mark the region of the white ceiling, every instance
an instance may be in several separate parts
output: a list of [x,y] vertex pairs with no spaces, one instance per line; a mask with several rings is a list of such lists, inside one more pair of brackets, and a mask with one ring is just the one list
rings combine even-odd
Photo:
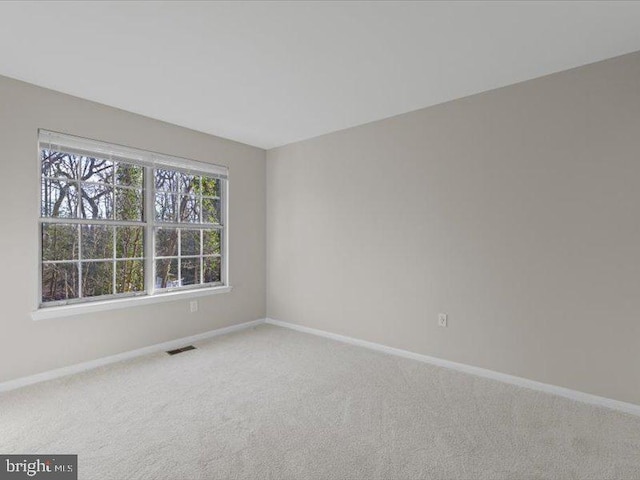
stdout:
[[0,74],[212,134],[267,148],[274,147],[614,56],[640,50],[640,2],[471,2],[0,2]]

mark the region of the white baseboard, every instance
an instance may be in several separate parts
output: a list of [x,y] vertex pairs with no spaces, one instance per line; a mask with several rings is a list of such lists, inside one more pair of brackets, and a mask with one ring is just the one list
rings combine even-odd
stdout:
[[419,361],[506,383],[563,397],[580,402],[611,409],[634,415],[640,416],[640,405],[623,402],[578,391],[490,370],[412,352],[379,344],[295,324],[267,318],[266,323],[299,331],[370,349],[385,353]]
[[45,372],[0,383],[0,392],[12,390],[25,386],[49,380],[70,375],[114,363],[158,352],[165,351],[181,347],[191,343],[249,328],[265,323],[265,318],[217,329],[194,335],[117,354]]
[[126,360],[158,352],[174,349],[188,344],[260,325],[266,323],[323,337],[389,354],[422,362],[526,388],[540,391],[577,401],[640,416],[640,405],[623,402],[570,389],[469,365],[463,364],[383,345],[304,326],[267,318],[221,328],[198,334],[94,360],[0,383],[0,392],[12,390],[25,386],[85,371]]

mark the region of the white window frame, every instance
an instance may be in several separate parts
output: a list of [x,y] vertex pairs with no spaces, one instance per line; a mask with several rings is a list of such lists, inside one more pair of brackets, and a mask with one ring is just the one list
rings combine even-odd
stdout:
[[[72,218],[43,217],[41,211],[41,188],[38,197],[38,274],[37,309],[31,313],[34,320],[59,317],[152,303],[191,298],[232,291],[229,282],[229,248],[228,169],[224,166],[191,160],[55,132],[40,129],[38,133],[38,182],[42,182],[42,172],[41,145],[47,145],[49,149],[72,153],[86,153],[92,156],[134,164],[144,168],[143,183],[143,211],[142,222]],[[144,229],[144,291],[74,299],[63,301],[42,302],[42,224],[76,224],[80,229],[82,224],[117,226],[138,226]],[[155,287],[156,276],[155,235],[156,230],[163,227],[168,228],[220,230],[220,254],[221,262],[220,281],[213,284],[202,284],[164,288],[159,289]],[[156,168],[179,171],[183,173],[218,178],[220,182],[220,224],[211,224],[180,222],[171,223],[157,221],[155,217],[155,189],[154,172]],[[82,264],[84,260],[78,251],[78,259],[65,262]],[[180,276],[180,263],[178,261],[178,271]],[[200,272],[202,282],[203,272],[201,267]],[[199,259],[203,258],[201,249]],[[116,247],[114,243],[114,256]]]
[[[152,221],[149,230],[146,231],[150,237],[153,244],[153,273],[154,277],[152,282],[153,290],[152,294],[166,292],[189,290],[214,286],[225,286],[225,269],[223,268],[224,246],[227,243],[225,239],[225,220],[221,219],[221,224],[204,223],[202,217],[205,209],[200,208],[200,223],[164,222],[155,220],[155,213],[154,209],[155,201],[155,195],[159,192],[163,192],[156,189],[154,181],[153,185],[148,194],[152,198],[146,198],[144,205],[150,209],[149,214]],[[181,235],[178,236],[178,256],[155,256],[155,245],[156,231],[162,228],[188,230],[220,230],[221,252],[219,255],[206,255],[202,254],[202,236],[201,239],[201,255],[182,255],[181,248]],[[183,258],[197,258],[201,260],[200,271],[200,275],[201,285],[192,286],[192,285],[161,288],[155,288],[156,270],[156,260],[169,259],[176,259],[178,262],[178,278],[180,283],[182,279],[182,273],[181,262]],[[221,257],[221,280],[212,285],[203,283],[204,277],[203,260],[208,257]],[[226,198],[225,192],[227,181],[220,181],[220,187],[221,191],[219,197],[214,197],[220,199],[220,214],[224,218]],[[200,194],[200,201],[204,198],[213,198]],[[151,177],[145,178],[155,178],[152,170]]]

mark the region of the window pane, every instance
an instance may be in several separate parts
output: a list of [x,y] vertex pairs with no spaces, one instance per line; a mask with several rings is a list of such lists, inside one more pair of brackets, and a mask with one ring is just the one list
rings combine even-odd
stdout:
[[179,286],[178,273],[178,259],[164,259],[156,261],[156,275],[155,288],[167,288]]
[[108,259],[113,258],[113,227],[101,225],[81,225],[82,255],[82,259]]
[[129,189],[116,187],[116,220],[133,221],[142,221],[143,203],[143,199],[142,190]]
[[116,185],[128,186],[142,189],[143,183],[144,169],[140,166],[123,163],[118,163],[116,170]]
[[156,190],[168,191],[173,192],[178,192],[181,179],[180,173],[175,171],[169,170],[159,169],[155,169],[154,172],[155,186]]
[[78,175],[78,159],[74,156],[61,152],[45,149],[41,149],[41,159],[42,175],[52,177],[59,177],[69,179],[77,179]]
[[42,217],[77,218],[78,197],[76,184],[67,181],[43,179],[42,183],[41,198],[41,213]]
[[181,255],[200,255],[200,230],[189,230],[181,229]]
[[104,295],[109,295],[113,294],[113,262],[82,262],[82,293],[83,297],[92,297]]
[[144,291],[144,262],[141,260],[129,260],[125,261],[116,261],[116,293],[139,292]]
[[181,195],[179,198],[179,222],[195,223],[199,223],[200,219],[199,198],[194,196],[189,196]]
[[202,195],[206,196],[215,197],[220,197],[220,180],[215,178],[202,177]]
[[220,230],[203,230],[203,254],[206,255],[216,254],[220,254],[221,247],[220,242]]
[[80,179],[85,182],[106,183],[113,183],[114,179],[114,164],[112,161],[104,159],[91,157],[79,157],[80,161],[81,175]]
[[144,227],[116,227],[116,256],[119,258],[138,258],[144,256]]
[[212,283],[221,281],[221,261],[220,257],[209,257],[204,259],[204,268],[203,272],[204,276],[204,283]]
[[198,176],[179,173],[179,192],[187,194],[192,194],[197,193],[200,188],[200,177]]
[[57,301],[77,298],[78,294],[78,266],[74,263],[62,263],[58,264],[42,264],[42,302]]
[[176,222],[177,218],[178,204],[177,195],[164,192],[160,192],[155,194],[155,204],[156,220],[166,222]]
[[156,230],[155,241],[155,246],[156,256],[162,257],[165,256],[178,256],[178,229],[172,228],[160,228]]
[[78,225],[54,224],[42,224],[42,261],[63,260],[73,260],[78,258]]
[[113,187],[107,185],[85,184],[81,184],[81,193],[82,197],[81,210],[81,218],[92,219],[113,219]]
[[208,223],[221,224],[220,199],[215,199],[206,197],[202,199],[203,205],[203,222]]
[[194,285],[200,284],[200,258],[183,258],[181,261],[181,268],[182,284],[183,286]]

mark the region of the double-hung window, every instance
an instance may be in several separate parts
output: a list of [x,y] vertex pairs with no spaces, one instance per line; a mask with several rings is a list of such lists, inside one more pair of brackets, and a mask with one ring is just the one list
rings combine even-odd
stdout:
[[39,135],[41,195],[40,208],[40,277],[39,306],[45,307],[137,296],[153,296],[175,291],[209,288],[227,285],[227,168],[42,130]]

